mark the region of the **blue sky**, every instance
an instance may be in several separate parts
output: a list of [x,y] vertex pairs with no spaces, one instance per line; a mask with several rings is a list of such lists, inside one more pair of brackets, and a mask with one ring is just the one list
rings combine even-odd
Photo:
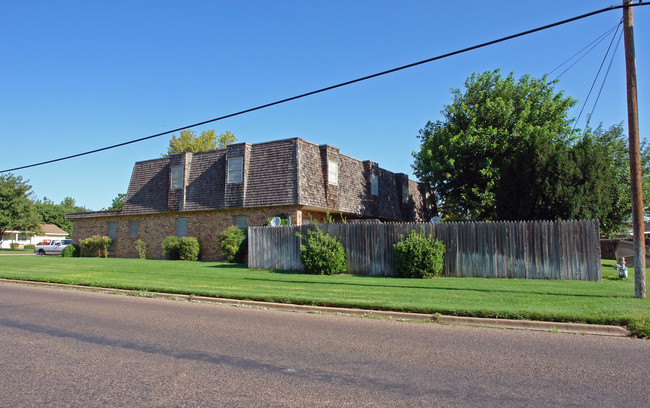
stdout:
[[[206,120],[435,56],[620,3],[614,0],[480,1],[194,1],[2,1],[0,57],[0,122],[1,170],[31,164],[127,141]],[[498,68],[505,74],[540,76],[546,74],[619,22],[623,11],[615,10],[556,28],[292,102],[196,128],[233,132],[240,141],[252,143],[295,137],[339,147],[341,153],[363,160],[372,160],[390,171],[412,174],[412,152],[419,149],[418,132],[430,120],[440,120],[443,106],[451,101],[450,88],[461,88],[468,75]],[[71,160],[13,172],[29,180],[36,197],[60,201],[69,196],[92,211],[107,207],[118,193],[126,192],[134,162],[159,157],[168,147],[169,135],[155,139]],[[650,132],[648,105],[650,101],[650,47],[650,5],[634,9],[641,138]],[[609,126],[623,121],[627,133],[624,59],[622,41],[591,122]],[[609,44],[610,36],[562,77],[557,88],[579,101],[571,116],[577,116]],[[585,109],[592,110],[593,94]],[[585,127],[584,113],[577,126]]]

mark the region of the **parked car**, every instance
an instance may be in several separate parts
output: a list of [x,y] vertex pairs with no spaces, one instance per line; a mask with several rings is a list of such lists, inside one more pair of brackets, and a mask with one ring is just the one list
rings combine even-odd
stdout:
[[62,240],[46,240],[39,243],[34,247],[34,253],[40,255],[60,255],[65,247],[72,244],[72,240],[68,239]]

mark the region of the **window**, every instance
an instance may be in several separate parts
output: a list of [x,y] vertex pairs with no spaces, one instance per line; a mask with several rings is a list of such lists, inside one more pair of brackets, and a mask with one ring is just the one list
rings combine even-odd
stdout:
[[403,184],[402,185],[402,201],[403,203],[407,203],[408,201],[408,182]]
[[372,174],[371,177],[371,194],[377,196],[378,194],[378,178],[377,174]]
[[338,173],[339,175],[338,167],[338,163],[334,161],[330,160],[328,160],[328,182],[329,184],[338,186]]
[[183,164],[178,166],[171,166],[171,189],[173,190],[178,189],[182,189],[184,184],[184,168]]
[[189,236],[188,235],[188,222],[187,218],[180,218],[176,219],[176,236],[180,238]]
[[139,228],[138,221],[129,221],[129,237],[137,237],[138,235],[138,230]]
[[233,219],[233,225],[241,229],[246,229],[247,227],[247,217],[245,216],[234,216]]
[[107,234],[112,240],[112,242],[108,249],[109,252],[115,252],[116,234],[116,222],[112,221],[107,223]]
[[243,157],[233,157],[228,159],[228,183],[238,183],[243,181]]

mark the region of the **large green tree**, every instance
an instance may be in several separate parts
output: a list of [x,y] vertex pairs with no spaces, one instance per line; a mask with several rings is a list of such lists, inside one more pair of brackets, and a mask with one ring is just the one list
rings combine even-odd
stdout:
[[443,120],[428,123],[420,132],[420,152],[414,152],[414,173],[433,190],[439,211],[447,218],[490,220],[569,219],[599,219],[603,234],[610,235],[620,230],[630,218],[629,168],[626,144],[619,124],[604,131],[601,126],[581,132],[572,130],[568,111],[576,101],[554,90],[556,83],[526,75],[517,80],[511,74],[504,78],[499,71],[490,71],[480,75],[474,74],[467,79],[464,92],[458,89],[452,90],[453,102],[443,108]]
[[42,223],[52,224],[56,225],[70,234],[72,234],[73,225],[72,220],[65,218],[65,215],[69,213],[89,211],[85,207],[77,205],[76,201],[72,197],[67,197],[58,204],[44,196],[44,199],[35,201],[34,206],[35,209],[41,218]]
[[23,181],[22,176],[16,176],[11,173],[0,174],[0,237],[7,231],[22,231],[26,232],[30,231],[34,232],[38,230],[40,223],[40,217],[34,208],[32,200],[30,200],[31,188],[27,181]]
[[193,130],[185,129],[177,136],[173,134],[170,140],[167,153],[162,155],[167,158],[170,154],[188,152],[194,153],[219,149],[222,149],[238,140],[230,131],[216,135],[215,129],[205,130],[198,136]]
[[517,81],[512,73],[504,78],[498,70],[472,75],[465,81],[465,90],[452,89],[453,102],[442,109],[443,120],[428,123],[420,132],[421,149],[415,154],[414,168],[416,176],[432,188],[443,213],[448,216],[492,220],[497,218],[496,194],[502,180],[501,171],[505,161],[524,148],[531,139],[552,142],[556,140],[567,142],[572,139],[571,122],[567,115],[568,109],[574,105],[575,101],[554,90],[555,82],[547,82],[545,77],[538,79],[525,75]]

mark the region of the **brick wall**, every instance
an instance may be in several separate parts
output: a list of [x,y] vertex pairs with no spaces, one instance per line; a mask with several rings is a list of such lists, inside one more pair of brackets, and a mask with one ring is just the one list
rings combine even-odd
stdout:
[[[285,214],[289,216],[294,224],[302,218],[301,206],[278,206],[276,207],[174,212],[158,214],[151,214],[87,217],[73,219],[74,226],[73,241],[78,244],[80,240],[97,234],[106,235],[108,222],[116,222],[116,239],[114,256],[133,258],[137,257],[137,252],[135,248],[135,241],[141,239],[147,246],[147,258],[156,259],[164,258],[161,245],[162,241],[168,236],[176,235],[176,218],[188,218],[188,236],[196,237],[200,244],[202,260],[221,260],[222,258],[218,251],[217,240],[220,233],[233,224],[233,216],[246,216],[249,226],[262,226],[268,218],[280,214]],[[129,221],[138,221],[138,237],[129,237]]]

